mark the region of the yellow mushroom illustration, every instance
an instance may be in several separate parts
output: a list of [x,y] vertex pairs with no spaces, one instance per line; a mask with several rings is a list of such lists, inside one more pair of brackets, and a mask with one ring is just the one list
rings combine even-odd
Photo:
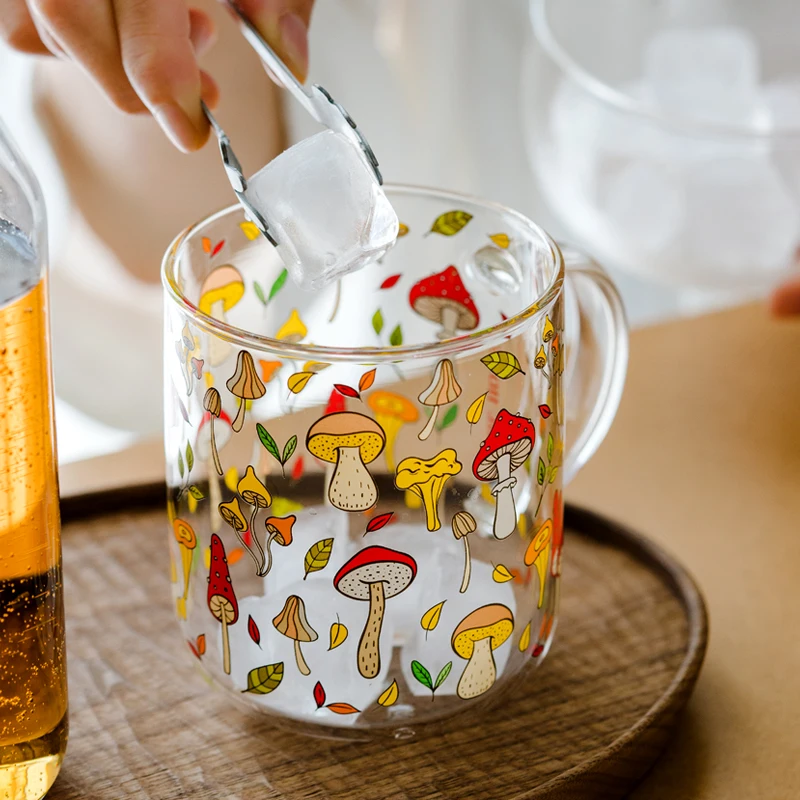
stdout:
[[440,407],[453,402],[461,395],[462,390],[455,377],[452,361],[448,359],[442,359],[437,363],[431,383],[418,397],[419,401],[424,405],[433,407],[432,413],[426,425],[418,435],[419,440],[426,440],[434,430]]
[[492,687],[496,679],[496,668],[493,651],[509,639],[513,630],[514,620],[511,610],[503,604],[490,604],[481,607],[467,615],[454,630],[451,641],[452,648],[457,655],[469,661],[457,685],[457,696],[462,699],[471,699],[482,695]]
[[[198,307],[200,312],[222,322],[226,322],[226,312],[230,311],[241,299],[245,291],[245,287],[242,275],[236,267],[226,264],[218,267],[209,273],[201,286]],[[208,345],[209,362],[211,366],[218,366],[226,360],[232,348],[229,343],[214,336],[209,336]]]
[[297,309],[293,309],[286,321],[278,330],[275,335],[275,338],[286,343],[295,344],[301,341],[307,335],[308,331],[306,326],[300,317]]
[[245,474],[238,483],[237,490],[242,500],[253,507],[248,524],[249,539],[256,548],[256,553],[246,544],[247,540],[243,539],[245,545],[256,563],[256,571],[258,576],[266,576],[264,551],[258,539],[255,527],[255,521],[259,510],[268,508],[272,502],[272,496],[268,489],[257,476],[252,465],[248,465]]
[[182,619],[186,619],[186,606],[188,598],[189,585],[193,556],[198,541],[191,525],[186,521],[177,517],[173,522],[173,530],[174,536],[180,548],[183,574],[183,594],[177,601],[177,612]]
[[398,464],[395,479],[395,487],[401,490],[410,490],[420,497],[425,508],[427,529],[436,532],[441,526],[438,511],[438,503],[446,483],[449,478],[460,473],[462,466],[458,460],[456,451],[448,447],[429,460],[413,457],[405,458]]
[[529,544],[524,556],[524,563],[528,566],[535,566],[539,579],[539,589],[538,608],[543,605],[546,575],[550,556],[553,533],[553,523],[551,519],[547,519],[538,530]]
[[360,413],[346,411],[325,415],[313,424],[307,433],[306,446],[310,453],[321,460],[336,465],[329,482],[328,497],[333,506],[345,511],[367,511],[378,502],[378,489],[366,466],[377,458],[383,451],[387,435],[377,422]]
[[416,422],[419,417],[419,412],[415,405],[405,397],[396,393],[383,390],[376,390],[369,395],[366,402],[368,406],[374,413],[376,421],[384,430],[386,435],[385,458],[387,467],[390,472],[394,472],[395,467],[394,452],[394,446],[400,430],[404,424]]

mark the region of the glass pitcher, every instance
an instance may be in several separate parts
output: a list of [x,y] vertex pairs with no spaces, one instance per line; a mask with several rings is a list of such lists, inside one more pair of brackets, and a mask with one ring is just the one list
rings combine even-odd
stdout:
[[4,128],[0,125],[0,799],[31,800],[43,797],[59,772],[67,741],[67,692],[59,515],[48,320],[46,216],[39,186]]

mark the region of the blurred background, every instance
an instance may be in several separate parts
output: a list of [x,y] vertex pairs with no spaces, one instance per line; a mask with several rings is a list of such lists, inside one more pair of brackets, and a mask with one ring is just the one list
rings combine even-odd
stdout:
[[[762,297],[793,270],[800,234],[800,55],[796,44],[800,6],[793,0],[620,0],[318,0],[312,20],[310,81],[324,84],[351,113],[375,149],[387,182],[419,183],[463,191],[511,206],[540,222],[552,235],[583,247],[607,268],[620,287],[632,327],[640,327]],[[53,341],[60,459],[67,462],[113,450],[161,430],[161,300],[158,274],[162,252],[181,229],[233,200],[213,142],[193,157],[178,154],[149,119],[127,117],[113,108],[74,66],[52,60],[33,60],[2,50],[0,60],[0,112],[42,181],[50,213]],[[222,98],[218,112],[247,171],[252,173],[290,144],[314,132],[303,111],[282,99],[215,0],[200,0],[218,21],[220,38],[202,64],[220,83]]]

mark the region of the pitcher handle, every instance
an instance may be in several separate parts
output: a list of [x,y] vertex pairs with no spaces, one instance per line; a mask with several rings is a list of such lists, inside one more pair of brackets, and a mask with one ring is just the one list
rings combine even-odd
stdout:
[[[564,465],[564,479],[567,484],[594,454],[608,433],[619,406],[625,381],[629,353],[628,326],[621,298],[613,282],[600,265],[572,246],[562,246],[566,269],[566,285],[577,301],[579,325],[578,346],[573,349],[572,356],[578,360],[567,369],[566,381],[568,440],[573,443],[567,447]],[[565,356],[570,360],[569,348]]]

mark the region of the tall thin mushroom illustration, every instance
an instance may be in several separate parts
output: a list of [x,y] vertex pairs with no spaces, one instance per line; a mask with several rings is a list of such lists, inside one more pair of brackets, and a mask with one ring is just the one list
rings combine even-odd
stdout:
[[514,415],[503,409],[498,414],[486,439],[481,445],[473,463],[473,474],[478,480],[485,481],[498,480],[491,492],[496,499],[493,533],[496,538],[501,539],[507,538],[516,529],[517,519],[513,490],[517,483],[517,479],[512,473],[521,467],[530,454],[535,438],[535,429],[531,420],[521,416]]
[[304,602],[299,596],[291,595],[287,599],[283,609],[273,620],[274,627],[281,633],[294,641],[294,650],[295,658],[299,671],[306,676],[310,674],[310,670],[301,651],[301,642],[312,642],[318,640],[318,635],[308,622]]
[[409,296],[409,301],[413,309],[422,316],[442,326],[436,336],[441,340],[456,337],[458,330],[474,330],[480,321],[478,311],[455,266],[450,265],[443,271],[424,278],[412,286]]
[[370,546],[360,551],[341,567],[334,578],[334,587],[346,597],[369,602],[369,612],[358,646],[357,661],[359,673],[365,678],[374,678],[381,672],[380,637],[385,611],[386,600],[403,592],[415,579],[418,565],[410,555],[383,546]]
[[398,464],[395,476],[395,487],[401,490],[409,490],[422,499],[426,514],[426,523],[428,531],[437,531],[441,526],[438,511],[438,502],[448,479],[460,473],[462,465],[457,459],[457,451],[447,448],[428,460],[412,457],[405,458]]
[[[206,392],[204,399],[205,412],[198,428],[196,443],[196,449],[198,457],[207,463],[213,462],[215,467],[208,469],[209,497],[209,509],[212,532],[218,533],[221,528],[221,519],[217,513],[217,509],[222,500],[219,478],[223,473],[219,459],[219,451],[223,449],[231,438],[232,434],[230,417],[221,409],[221,401],[218,408],[212,393],[219,399],[219,392],[212,387]],[[217,410],[217,414],[213,414],[213,410]]]
[[416,422],[419,417],[419,412],[415,405],[404,396],[384,390],[375,390],[367,398],[367,405],[374,413],[375,419],[384,430],[386,435],[385,459],[388,470],[393,473],[395,468],[394,451],[394,445],[400,430],[405,424]]
[[224,545],[217,534],[212,534],[210,545],[210,568],[208,582],[207,602],[210,612],[222,625],[223,670],[227,674],[231,674],[231,662],[228,626],[235,624],[239,615],[238,603],[231,582]]
[[[244,282],[241,274],[237,268],[228,264],[224,264],[211,271],[201,286],[198,307],[200,312],[222,322],[227,322],[226,313],[232,309],[241,299],[245,290]],[[226,360],[231,351],[231,344],[210,334],[208,346],[208,358],[211,366],[218,366]]]
[[257,399],[263,396],[267,389],[257,374],[252,355],[246,350],[240,350],[237,359],[235,374],[227,381],[226,386],[232,394],[240,399],[240,405],[232,424],[232,430],[237,433],[242,429],[245,419],[247,401]]
[[264,557],[256,538],[251,537],[255,542],[258,549],[258,554],[248,545],[244,538],[243,533],[247,528],[247,522],[241,509],[238,497],[234,497],[231,501],[219,504],[218,509],[221,518],[232,528],[243,548],[247,550],[254,562],[257,572],[260,568]]
[[327,494],[332,506],[345,511],[364,511],[373,507],[378,501],[378,489],[366,466],[377,458],[383,450],[386,439],[385,433],[379,424],[363,414],[345,411],[326,415],[315,422],[307,433],[306,446],[310,453],[321,460],[336,465],[330,480]]
[[462,582],[459,591],[464,594],[467,590],[469,585],[471,574],[471,558],[470,547],[468,539],[469,535],[475,531],[477,527],[476,521],[472,515],[464,511],[459,511],[453,517],[451,523],[452,531],[455,539],[463,541],[465,557]]
[[256,517],[259,510],[268,508],[272,502],[272,496],[267,488],[256,475],[253,467],[248,465],[245,474],[239,481],[237,485],[237,491],[244,502],[252,506],[252,510],[248,526],[250,537],[259,554],[257,566],[257,575],[264,576],[265,563],[264,552],[258,540],[255,525]]
[[174,536],[180,548],[183,574],[183,595],[177,599],[177,613],[184,621],[187,617],[186,608],[187,604],[192,563],[197,542],[195,533],[191,525],[186,521],[180,518],[175,518],[173,522],[173,530]]
[[496,681],[496,668],[493,651],[503,644],[512,634],[514,623],[513,614],[509,608],[501,604],[490,604],[481,607],[467,615],[455,629],[451,639],[451,645],[455,653],[463,659],[468,659],[468,663],[458,683],[457,696],[462,699],[471,699],[487,692]]
[[263,572],[263,576],[268,575],[272,568],[273,556],[272,558],[271,545],[274,542],[283,547],[290,545],[293,539],[293,527],[296,520],[296,515],[289,515],[285,517],[268,517],[265,521],[267,536],[265,544],[266,562]]
[[442,359],[437,363],[431,383],[418,397],[419,401],[424,405],[433,407],[432,413],[426,425],[418,435],[419,440],[426,440],[434,430],[440,407],[456,400],[461,394],[462,390],[455,377],[452,362],[448,359]]

